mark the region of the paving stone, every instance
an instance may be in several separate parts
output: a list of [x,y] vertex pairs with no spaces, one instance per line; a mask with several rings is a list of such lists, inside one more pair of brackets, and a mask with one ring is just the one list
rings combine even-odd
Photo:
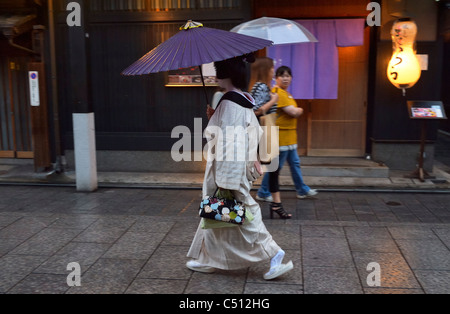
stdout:
[[191,245],[193,238],[199,226],[200,221],[196,216],[195,220],[187,222],[176,222],[164,239],[164,245],[187,246]]
[[17,220],[21,218],[17,216],[14,216],[0,215],[0,229],[13,223]]
[[415,277],[413,272],[406,261],[400,253],[374,253],[352,252],[357,269],[364,287],[368,288],[372,287],[368,283],[368,278],[371,274],[373,270],[372,268],[367,270],[369,263],[378,263],[380,266],[381,275],[380,273],[380,288],[411,289],[420,289],[420,286]]
[[339,237],[344,238],[345,236],[344,230],[342,227],[338,226],[302,226],[301,231],[302,229],[302,236],[305,237],[333,237],[331,238]]
[[21,239],[25,240],[41,231],[46,228],[55,221],[55,218],[30,217],[22,217],[22,218],[15,221],[15,222],[0,230],[0,238],[12,238]]
[[262,294],[266,295],[275,294],[303,294],[303,285],[284,284],[274,283],[249,283],[247,282],[244,290],[244,294]]
[[140,272],[137,278],[147,278],[170,279],[189,279],[192,273],[185,265],[188,260],[186,256],[189,249],[188,245],[184,247],[180,246],[160,246],[154,253]]
[[322,267],[352,267],[353,265],[352,259],[346,238],[328,238],[320,237],[322,238],[314,237],[316,238],[309,237],[311,238],[302,238],[303,246],[302,244],[303,262],[303,266]]
[[428,270],[416,270],[415,273],[416,277],[427,294],[450,294],[450,271]]
[[353,267],[320,267],[304,266],[304,294],[361,294],[363,293],[358,276]]
[[386,288],[368,288],[364,287],[364,293],[367,294],[384,294],[382,295],[397,294],[405,295],[414,294],[424,294],[424,291],[421,289],[400,289],[392,288],[394,289]]
[[13,287],[32,272],[36,268],[43,262],[48,258],[44,256],[20,255],[12,255],[8,254],[0,258],[0,293],[4,293]]
[[61,274],[68,275],[67,266],[69,263],[76,262],[80,264],[81,275],[106,252],[110,246],[109,244],[85,243],[71,242],[46,261],[36,269],[35,268],[34,273]]
[[72,287],[65,293],[74,294],[123,294],[133,281],[145,262],[145,260],[122,259],[116,259],[102,258],[89,268],[87,272],[81,276],[81,287]]
[[41,274],[30,274],[25,278],[18,283],[18,284],[8,291],[9,294],[63,294],[70,288],[67,284],[67,275]]
[[163,279],[143,279],[139,278],[134,280],[125,293],[128,294],[181,294],[183,293],[188,282],[188,280],[170,279],[171,280]]
[[145,218],[137,220],[129,230],[131,232],[144,232],[159,233],[163,233],[165,234],[169,232],[176,222],[172,221],[163,221],[162,222],[160,218],[152,217],[143,217]]
[[437,239],[436,235],[431,228],[426,227],[414,226],[415,227],[409,226],[392,226],[394,227],[389,227],[389,230],[392,235],[394,239],[426,239],[433,240]]
[[126,231],[126,229],[117,227],[106,228],[90,227],[79,234],[73,241],[80,242],[108,243],[115,243]]
[[73,229],[80,229],[84,230],[97,220],[97,218],[93,218],[88,216],[80,215],[65,215],[64,217],[58,218],[49,226],[52,228]]
[[89,228],[97,229],[98,227],[99,229],[106,228],[117,228],[128,229],[140,219],[144,219],[137,216],[117,215],[112,214],[110,215],[98,215],[98,218],[96,222],[89,226]]
[[285,250],[296,250],[300,249],[301,242],[300,235],[300,227],[297,225],[268,225],[266,227],[271,234],[274,240]]
[[10,254],[24,254],[41,255],[45,255],[50,256],[54,254],[60,249],[67,244],[81,232],[77,229],[68,229],[46,228],[37,234],[27,240],[13,250]]
[[443,270],[450,271],[450,251],[440,240],[416,239],[410,240],[396,240],[411,269],[416,270]]
[[154,251],[158,246],[165,235],[158,233],[130,232],[126,232],[119,240],[114,243],[111,247],[104,255],[105,258],[114,258],[125,259],[129,258],[134,259],[147,259],[151,256]]
[[8,253],[14,249],[24,241],[21,239],[7,238],[3,238],[1,239],[0,240],[0,257]]
[[228,294],[235,295],[242,294],[244,290],[246,275],[247,277],[247,269],[242,270],[226,271],[219,270],[211,274],[193,273],[185,291],[186,294]]
[[349,227],[345,227],[347,238],[350,248],[351,252],[364,252],[369,253],[373,252],[380,253],[387,253],[391,252],[395,253],[399,253],[398,246],[392,238],[387,228],[383,227],[377,228]]
[[389,239],[392,239],[388,229],[385,227],[373,227],[369,228],[365,227],[350,226],[346,226],[345,228],[344,226],[346,236],[349,238],[356,238],[360,237],[365,238]]
[[450,225],[447,229],[443,226],[442,226],[440,227],[433,228],[433,230],[435,233],[444,244],[450,249]]

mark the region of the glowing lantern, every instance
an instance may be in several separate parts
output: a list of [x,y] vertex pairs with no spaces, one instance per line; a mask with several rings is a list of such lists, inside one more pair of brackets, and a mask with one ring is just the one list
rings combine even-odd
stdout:
[[403,95],[405,95],[405,89],[409,88],[415,85],[420,78],[421,74],[421,68],[416,55],[415,40],[417,33],[417,25],[410,18],[404,18],[398,20],[395,22],[391,31],[394,52],[388,67],[387,72],[388,77],[391,83],[398,88],[403,90]]

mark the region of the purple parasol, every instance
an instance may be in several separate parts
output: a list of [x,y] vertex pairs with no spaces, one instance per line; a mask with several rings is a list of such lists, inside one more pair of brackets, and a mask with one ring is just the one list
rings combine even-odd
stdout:
[[195,66],[199,66],[201,72],[201,65],[213,62],[220,61],[239,56],[259,50],[272,45],[272,42],[264,39],[249,36],[222,30],[205,27],[200,23],[188,21],[188,23],[180,28],[181,31],[149,52],[122,72],[123,75],[142,75],[185,68]]
[[239,56],[265,48],[272,45],[271,41],[218,29],[208,28],[199,23],[189,21],[177,34],[155,48],[122,72],[123,75],[141,75],[173,70],[195,66],[223,60]]

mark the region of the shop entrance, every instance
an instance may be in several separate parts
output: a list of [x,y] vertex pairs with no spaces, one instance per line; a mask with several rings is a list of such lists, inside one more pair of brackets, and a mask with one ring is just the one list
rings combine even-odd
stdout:
[[299,121],[298,133],[300,146],[299,151],[300,155],[323,157],[327,156],[340,157],[360,157],[364,156],[366,149],[367,94],[369,49],[369,31],[366,27],[365,34],[365,44],[361,46],[339,48],[339,77],[338,100],[297,100],[299,105],[306,111]]

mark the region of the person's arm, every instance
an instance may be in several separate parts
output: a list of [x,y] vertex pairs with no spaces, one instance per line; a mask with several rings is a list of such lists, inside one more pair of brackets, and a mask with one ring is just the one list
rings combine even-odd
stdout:
[[304,110],[301,108],[297,108],[293,106],[286,106],[288,107],[283,107],[282,109],[285,113],[294,118],[298,118],[299,117],[303,114]]
[[215,111],[209,104],[207,107],[207,115],[209,121],[213,115],[214,115]]
[[278,94],[274,93],[271,93],[271,100],[262,106],[262,107],[258,109],[261,110],[261,114],[264,115],[278,102],[279,98]]
[[[256,103],[255,110],[255,115],[258,116],[265,115],[270,109],[273,106],[278,102],[278,95],[273,93],[271,93],[270,89],[266,84],[260,83],[256,83],[253,89],[252,90],[252,95],[254,98]],[[270,100],[266,103],[265,102],[267,94],[268,92],[270,96]]]

